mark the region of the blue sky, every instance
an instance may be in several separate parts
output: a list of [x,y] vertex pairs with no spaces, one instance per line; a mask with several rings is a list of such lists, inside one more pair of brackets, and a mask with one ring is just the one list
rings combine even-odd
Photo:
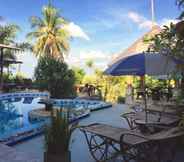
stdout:
[[[113,55],[125,49],[138,38],[143,34],[150,29],[151,20],[150,1],[152,0],[52,0],[54,6],[60,9],[63,16],[70,21],[69,29],[74,37],[71,42],[71,47],[69,55],[66,59],[69,65],[85,67],[85,61],[89,59],[93,59],[97,67],[104,68],[111,59]],[[5,18],[5,22],[0,23],[16,23],[22,28],[18,35],[18,40],[24,40],[26,33],[30,31],[29,16],[41,16],[41,7],[49,2],[46,0],[0,0],[0,15]],[[175,4],[175,0],[155,0],[155,16],[157,24],[162,25],[176,19],[180,12],[178,8]],[[25,53],[20,55],[20,59],[24,62],[21,69],[24,74],[30,77],[33,76],[34,67],[36,66],[36,58],[30,53]]]

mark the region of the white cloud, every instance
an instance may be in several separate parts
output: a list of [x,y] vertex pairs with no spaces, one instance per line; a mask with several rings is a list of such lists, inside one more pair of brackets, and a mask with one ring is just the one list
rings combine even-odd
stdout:
[[80,59],[83,60],[90,60],[88,59],[95,60],[101,60],[106,59],[109,57],[101,51],[98,51],[92,50],[90,51],[81,51],[79,54]]
[[[135,12],[130,11],[129,13],[128,11],[128,18],[130,18],[134,23],[139,24],[137,25],[141,28],[151,28],[152,26],[153,25],[151,20],[149,20],[143,16]],[[160,25],[162,28],[165,24],[167,26],[171,25],[169,24],[171,23],[175,24],[179,21],[175,19],[164,18],[157,24],[156,22],[155,25]]]
[[129,12],[128,13],[128,19],[129,17],[131,21],[132,20],[134,23],[138,24],[138,25],[141,29],[144,28],[151,28],[153,24],[152,21],[149,20],[143,16],[135,12],[131,11]]
[[142,21],[142,19],[145,19],[137,13],[133,12],[129,12],[128,15],[129,18],[133,21],[137,23],[143,22]]
[[95,66],[102,70],[104,70],[108,67],[108,63],[105,61],[103,62],[97,62],[96,61]]
[[75,55],[71,53],[70,54],[66,59],[65,57],[66,62],[72,67],[73,66],[80,66],[82,68],[86,69],[86,61],[88,60],[92,60],[94,63],[95,67],[102,69],[102,70],[106,68],[110,58],[112,57],[106,53],[104,53],[101,51],[90,50],[88,51],[83,50],[78,52],[80,53],[77,56],[75,53]]
[[[21,73],[25,75],[27,77],[28,77],[32,78],[34,74],[34,70],[37,65],[37,61],[38,61],[34,54],[30,52],[21,52],[23,53],[19,53],[18,52],[17,57],[18,60],[24,62],[21,65]],[[17,67],[15,71],[15,74],[18,70],[18,66],[15,67]]]
[[139,27],[142,28],[151,28],[153,25],[152,21],[147,21],[149,20],[145,21],[139,24]]
[[67,25],[66,24],[66,28],[72,37],[75,37],[82,38],[89,41],[90,40],[89,36],[85,33],[81,27],[72,22],[70,23]]
[[69,55],[69,56],[65,58],[65,60],[69,65],[74,66],[80,66],[80,60],[77,56]]

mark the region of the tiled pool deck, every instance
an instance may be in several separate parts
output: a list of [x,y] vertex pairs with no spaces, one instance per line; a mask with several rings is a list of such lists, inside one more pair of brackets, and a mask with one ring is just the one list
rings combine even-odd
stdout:
[[[116,105],[111,108],[101,110],[91,113],[90,117],[83,119],[80,123],[81,125],[85,125],[91,123],[97,122],[109,124],[116,126],[123,127],[128,127],[127,123],[120,116],[122,113],[128,111],[128,107],[127,109],[125,105]],[[0,157],[0,162],[37,162],[38,161],[34,161],[34,158],[37,158],[39,162],[43,162],[43,158],[44,146],[43,135],[39,137],[35,138],[26,142],[19,144],[13,147],[19,152],[25,152],[26,156],[28,157],[32,156],[33,161],[18,161],[20,160],[14,161],[10,161],[6,160],[2,161],[1,155]],[[71,147],[72,158],[72,162],[94,162],[94,161],[89,152],[87,144],[84,136],[79,130],[75,130],[77,131],[73,134],[73,140]],[[179,159],[177,159],[176,162],[183,162],[183,158]]]
[[[95,122],[106,123],[117,126],[126,127],[127,127],[127,124],[120,116],[121,113],[127,110],[125,105],[117,105],[110,108],[109,108],[93,112],[92,112],[90,116],[81,120],[80,125],[84,125]],[[94,161],[89,152],[85,137],[84,136],[79,130],[76,130],[73,135],[73,141],[71,145],[72,161],[73,162],[94,162]],[[13,147],[15,148],[19,151],[30,152],[28,153],[33,154],[38,157],[39,157],[40,161],[41,162],[43,162],[43,155],[44,147],[43,136],[41,136],[31,140],[15,146]]]
[[34,154],[29,153],[25,151],[17,151],[16,149],[9,147],[5,145],[1,145],[0,143],[0,162],[40,162],[40,159]]

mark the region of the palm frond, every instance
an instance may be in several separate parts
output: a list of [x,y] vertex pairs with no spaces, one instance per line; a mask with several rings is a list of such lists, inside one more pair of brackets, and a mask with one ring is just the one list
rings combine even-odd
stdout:
[[55,58],[64,58],[63,55],[67,54],[68,49],[69,51],[69,46],[70,36],[68,32],[63,28],[68,22],[62,17],[60,16],[59,11],[55,8],[50,5],[48,6],[43,7],[42,12],[42,18],[34,17],[32,17],[32,26],[35,27],[33,31],[28,34],[27,37],[32,40],[32,39],[36,40],[34,46],[33,50],[37,56],[49,55]]
[[31,26],[32,28],[36,27],[40,27],[44,26],[44,23],[41,18],[34,16],[33,15],[30,19]]

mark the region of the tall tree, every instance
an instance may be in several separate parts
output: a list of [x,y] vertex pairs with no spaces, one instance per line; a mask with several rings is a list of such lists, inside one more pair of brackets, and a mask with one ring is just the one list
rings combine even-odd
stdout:
[[86,74],[84,70],[85,69],[83,69],[79,67],[72,67],[73,72],[74,71],[76,82],[77,84],[81,84],[83,80],[83,79]]
[[[0,44],[11,45],[9,44],[14,44],[15,46],[19,46],[18,45],[15,41],[16,35],[20,28],[19,27],[19,26],[13,24],[9,24],[7,25],[0,25]],[[5,56],[2,56],[6,59],[16,60],[16,56],[12,50],[8,49],[4,49],[3,51],[3,55]]]
[[[176,0],[176,4],[178,5],[180,9],[184,9],[184,0]],[[181,19],[183,19],[184,17],[184,12],[183,10],[179,17]]]
[[64,55],[66,55],[69,49],[69,44],[70,36],[65,27],[65,26],[68,22],[61,16],[59,10],[54,7],[49,3],[49,5],[42,8],[42,17],[39,17],[33,16],[30,18],[31,26],[34,30],[32,32],[28,33],[27,37],[34,41],[33,47],[33,51],[38,57],[47,56],[45,55],[50,56],[57,59],[64,60]]
[[20,29],[17,25],[11,24],[7,25],[3,25],[5,26],[0,25],[0,43],[3,44],[9,45],[10,44],[15,43],[15,41],[14,41],[18,30]]
[[89,68],[93,68],[94,64],[93,60],[90,59],[86,61],[86,66]]
[[[13,44],[15,43],[15,39],[17,32],[19,28],[17,25],[10,24],[8,25],[0,25],[0,44],[3,44],[8,45]],[[0,62],[1,60],[0,69],[0,84],[1,82],[0,87],[2,90],[3,86],[3,71],[4,61],[3,63],[4,58],[9,59],[15,59],[16,57],[12,51],[13,50],[7,49],[2,49],[1,47],[0,56]]]
[[149,51],[154,52],[159,52],[164,54],[171,55],[177,57],[181,54],[181,40],[180,40],[176,31],[176,25],[175,25],[171,23],[170,26],[164,26],[164,27],[160,33],[155,35],[155,36],[150,39],[146,40],[149,42],[151,41],[149,49]]
[[[181,22],[180,22],[176,24],[175,25],[171,23],[169,27],[167,26],[165,26],[163,30],[161,32],[151,39],[152,43],[150,47],[150,51],[162,53],[166,55],[169,55],[177,59],[178,60],[183,61],[184,59],[184,29],[184,24],[182,20]],[[181,90],[183,96],[184,94],[184,68],[183,64],[178,64],[178,70],[180,70],[181,80]],[[179,75],[176,73],[172,75]]]

